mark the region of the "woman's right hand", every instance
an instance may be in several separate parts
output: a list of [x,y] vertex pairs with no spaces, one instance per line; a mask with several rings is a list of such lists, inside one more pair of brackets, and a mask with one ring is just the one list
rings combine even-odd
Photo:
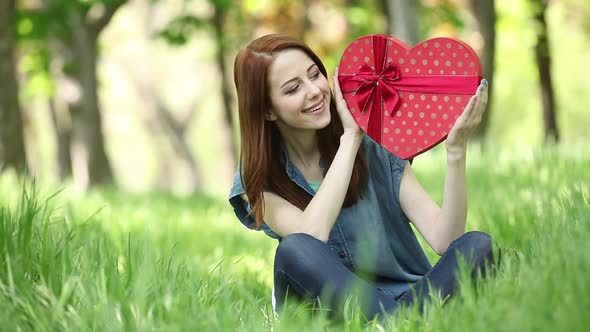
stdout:
[[337,111],[341,120],[344,130],[344,135],[351,136],[354,138],[362,138],[364,133],[363,132],[355,121],[350,112],[347,105],[346,101],[343,96],[339,83],[338,76],[338,68],[336,68],[334,79],[334,95],[336,106]]

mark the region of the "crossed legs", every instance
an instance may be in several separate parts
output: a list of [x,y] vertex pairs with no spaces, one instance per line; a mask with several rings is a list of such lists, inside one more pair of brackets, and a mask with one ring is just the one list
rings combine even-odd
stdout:
[[430,290],[438,292],[443,298],[453,294],[458,288],[457,272],[459,268],[460,256],[464,258],[474,277],[480,272],[485,272],[485,266],[493,260],[492,243],[491,238],[485,233],[475,231],[466,233],[452,243],[434,267],[419,281],[414,284],[403,294],[396,299],[378,289],[374,284],[361,278],[347,268],[324,242],[302,233],[292,234],[282,239],[276,251],[274,271],[274,289],[278,310],[283,305],[287,296],[306,297],[320,300],[323,307],[336,311],[351,295],[357,295],[365,315],[369,318],[395,311],[401,304],[408,305],[416,303],[421,309],[430,296]]

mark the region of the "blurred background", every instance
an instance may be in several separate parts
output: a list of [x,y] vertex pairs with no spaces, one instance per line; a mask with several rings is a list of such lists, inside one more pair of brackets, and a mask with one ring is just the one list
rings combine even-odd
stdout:
[[477,134],[479,145],[496,149],[535,149],[547,144],[586,145],[590,137],[590,66],[590,2],[586,0],[325,0],[242,0],[0,0],[0,172],[24,173],[41,181],[57,184],[70,182],[84,190],[96,185],[112,185],[130,192],[161,191],[182,195],[198,191],[223,196],[227,195],[239,154],[237,113],[232,63],[237,52],[255,38],[268,33],[286,33],[305,41],[320,55],[331,73],[337,64],[344,48],[359,36],[376,33],[390,34],[411,45],[435,36],[455,37],[466,41],[479,53],[485,76],[491,83],[490,106]]

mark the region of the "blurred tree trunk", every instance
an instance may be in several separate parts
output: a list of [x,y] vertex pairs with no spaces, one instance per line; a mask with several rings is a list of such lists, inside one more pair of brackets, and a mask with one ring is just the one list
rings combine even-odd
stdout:
[[82,95],[80,102],[72,107],[72,148],[73,172],[75,180],[84,187],[96,184],[110,184],[113,180],[111,167],[105,151],[101,115],[98,97],[97,73],[96,69],[98,56],[98,38],[101,32],[110,21],[115,13],[125,1],[117,1],[106,7],[103,14],[93,22],[87,22],[87,17],[83,16],[82,12],[73,7],[67,15],[72,28],[72,47],[76,70],[75,75],[81,87]]
[[72,138],[72,120],[70,110],[71,104],[76,103],[79,98],[75,93],[77,87],[73,78],[68,77],[63,70],[66,65],[66,59],[72,59],[72,45],[64,45],[63,40],[53,39],[49,43],[50,50],[52,58],[52,64],[49,69],[49,73],[52,77],[55,83],[55,88],[54,95],[48,98],[47,103],[50,111],[51,125],[55,139],[56,148],[55,169],[57,177],[61,182],[72,175],[72,158],[71,154]]
[[[152,109],[152,114],[149,115],[144,112],[140,115],[150,135],[154,149],[157,150],[159,162],[158,172],[156,176],[156,186],[161,189],[171,190],[174,186],[174,179],[171,173],[175,172],[175,160],[178,155],[188,169],[187,176],[182,179],[186,190],[193,193],[200,185],[201,176],[188,140],[186,134],[194,116],[195,107],[191,107],[185,116],[181,120],[177,120],[172,114],[173,112],[166,107],[163,102],[157,95],[149,84],[137,82],[137,88],[144,101],[149,104],[149,108]],[[171,146],[174,151],[170,151],[166,146]]]
[[[148,112],[141,112],[140,116],[143,120],[158,155],[158,168],[156,178],[156,188],[169,190],[174,188],[175,184],[173,174],[177,174],[178,163],[176,163],[178,155],[187,168],[182,179],[185,191],[193,192],[198,189],[201,184],[201,173],[198,167],[187,136],[187,132],[195,115],[196,108],[193,104],[184,111],[181,120],[174,116],[174,112],[168,108],[156,89],[157,80],[150,75],[145,76],[131,64],[126,67],[142,99],[147,105]],[[141,11],[145,11],[145,37],[148,41],[156,32],[154,24],[156,14],[156,8],[145,3],[135,3],[134,5]]]
[[[186,190],[192,192],[198,189],[200,185],[201,174],[198,168],[195,158],[193,154],[186,134],[194,116],[196,107],[191,107],[183,119],[179,120],[172,116],[172,113],[157,96],[149,85],[143,84],[138,82],[137,86],[142,97],[150,106],[149,107],[153,112],[149,115],[142,111],[141,117],[149,133],[154,147],[157,151],[159,163],[158,172],[156,176],[156,187],[168,190],[173,189],[174,184],[172,172],[175,172],[175,161],[178,155],[188,169],[187,176],[182,179]],[[174,151],[170,151],[166,146],[171,146]]]
[[380,0],[382,8],[384,8],[388,22],[390,35],[402,41],[411,47],[415,45],[419,42],[419,1],[413,0]]
[[548,30],[545,15],[548,3],[548,0],[530,0],[533,6],[535,23],[537,31],[537,38],[535,48],[535,57],[540,81],[542,98],[545,142],[550,141],[559,142],[560,137],[556,121],[556,117],[555,96],[553,88],[551,72],[551,58],[549,44]]
[[71,125],[68,124],[68,120],[64,118],[69,111],[61,109],[55,98],[51,98],[48,102],[51,114],[53,129],[56,139],[57,158],[56,159],[56,167],[58,179],[61,181],[72,174],[72,169],[70,148],[71,144]]
[[173,146],[176,152],[188,167],[188,178],[184,181],[188,184],[188,188],[191,192],[196,190],[200,184],[199,181],[200,180],[199,173],[195,159],[191,150],[190,145],[186,137],[186,133],[191,123],[194,116],[196,107],[191,107],[185,117],[181,120],[177,120],[172,116],[172,112],[166,108],[163,102],[159,99],[157,99],[155,105],[157,114],[159,119],[163,120],[171,135]]
[[494,88],[494,69],[496,37],[496,32],[495,25],[496,21],[495,0],[470,0],[470,5],[477,22],[478,28],[483,39],[483,47],[480,54],[480,58],[482,61],[483,71],[483,75],[487,80],[489,84],[489,88],[488,92],[489,96],[486,113],[484,112],[480,125],[475,133],[475,137],[484,139],[489,128],[489,120],[491,116],[492,104],[492,91]]
[[10,167],[15,169],[17,173],[27,172],[26,158],[24,142],[22,117],[18,99],[18,87],[14,57],[14,32],[13,28],[14,24],[13,20],[15,16],[15,0],[0,0],[0,82],[2,82],[2,88],[0,88],[0,170]]
[[[157,156],[156,158],[158,165],[155,182],[155,188],[169,191],[173,186],[173,180],[171,175],[174,171],[175,155],[169,152],[163,139],[161,139],[166,137],[164,128],[162,128],[162,122],[156,116],[145,114],[145,112],[140,112],[140,116],[145,127],[149,134],[148,137],[150,144],[155,151]],[[150,106],[154,107],[156,106],[152,105]]]
[[221,5],[215,3],[215,10],[213,18],[213,26],[215,35],[215,39],[217,47],[216,59],[217,65],[220,71],[222,100],[224,111],[224,119],[228,140],[229,150],[231,154],[231,165],[237,165],[238,151],[234,137],[234,132],[233,128],[234,124],[232,105],[232,96],[229,89],[231,85],[228,70],[226,63],[227,50],[224,38],[224,30],[226,15],[228,8],[225,8]]

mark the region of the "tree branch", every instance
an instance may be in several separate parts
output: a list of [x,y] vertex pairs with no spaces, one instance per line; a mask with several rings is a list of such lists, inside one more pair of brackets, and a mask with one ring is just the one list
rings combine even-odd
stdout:
[[109,6],[105,5],[105,11],[102,16],[95,21],[89,24],[90,29],[97,35],[106,27],[116,12],[121,6],[127,2],[127,0],[118,0],[113,3]]

